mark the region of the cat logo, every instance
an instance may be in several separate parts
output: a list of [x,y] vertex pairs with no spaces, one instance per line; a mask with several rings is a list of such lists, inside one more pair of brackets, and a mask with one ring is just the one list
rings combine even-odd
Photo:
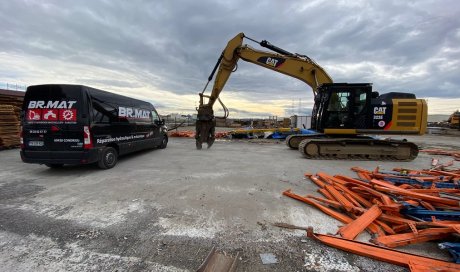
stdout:
[[374,107],[374,114],[379,115],[384,115],[386,112],[386,107]]
[[276,68],[280,67],[285,61],[285,59],[284,58],[274,57],[260,57],[257,61],[263,64]]
[[267,58],[266,63],[266,64],[271,66],[276,67],[279,60],[272,58]]

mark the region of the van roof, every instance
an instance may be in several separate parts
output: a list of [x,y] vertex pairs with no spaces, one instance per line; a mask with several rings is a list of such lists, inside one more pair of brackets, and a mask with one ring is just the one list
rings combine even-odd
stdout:
[[28,86],[27,89],[31,87],[50,86],[65,86],[82,87],[86,88],[91,92],[99,92],[108,95],[118,96],[118,97],[126,99],[137,102],[139,104],[149,104],[147,105],[153,106],[151,103],[143,100],[138,99],[123,95],[117,94],[112,92],[99,89],[84,85],[78,84],[58,84],[52,83],[54,84],[41,84]]

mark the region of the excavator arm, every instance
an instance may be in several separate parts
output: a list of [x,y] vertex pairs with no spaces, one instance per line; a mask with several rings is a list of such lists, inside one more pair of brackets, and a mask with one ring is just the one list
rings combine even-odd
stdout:
[[[196,129],[196,146],[200,150],[203,142],[207,142],[208,148],[214,143],[214,133],[215,123],[213,109],[214,103],[219,100],[219,96],[232,72],[236,70],[237,63],[240,59],[289,76],[296,78],[304,82],[311,87],[315,95],[318,86],[324,83],[333,83],[331,78],[324,69],[307,56],[291,53],[275,46],[266,41],[258,42],[245,36],[244,33],[240,33],[229,41],[208,79],[208,83],[200,94],[200,101]],[[243,43],[244,37],[257,43],[261,46],[270,49],[272,52],[257,50]],[[206,96],[204,92],[217,69],[218,69],[211,94]],[[227,118],[228,112],[224,105],[221,103],[224,108]],[[205,98],[209,101],[205,104]]]

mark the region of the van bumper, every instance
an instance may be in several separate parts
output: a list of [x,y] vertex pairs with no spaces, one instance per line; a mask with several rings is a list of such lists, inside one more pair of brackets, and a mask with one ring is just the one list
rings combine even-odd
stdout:
[[22,161],[26,163],[49,164],[87,164],[97,162],[99,159],[99,149],[93,148],[94,149],[79,151],[39,151],[21,150],[20,153]]

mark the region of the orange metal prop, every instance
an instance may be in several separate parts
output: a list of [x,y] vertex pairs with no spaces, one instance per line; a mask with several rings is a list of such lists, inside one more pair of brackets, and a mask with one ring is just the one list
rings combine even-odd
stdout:
[[317,197],[309,195],[306,195],[305,198],[310,199],[312,199],[323,203],[337,209],[340,209],[344,206],[338,202],[334,200],[331,200]]
[[[290,189],[283,192],[283,195],[285,195],[313,206],[319,209],[325,213],[338,220],[342,222],[347,224],[353,221],[353,218],[324,206],[308,198],[292,193]],[[374,224],[370,224],[368,229],[371,233],[377,236],[381,236],[385,235],[381,228]],[[343,209],[343,205],[341,203],[330,200],[330,201],[326,200],[329,204],[338,206],[339,204]],[[352,208],[357,210],[363,213],[363,209],[357,208]],[[323,198],[322,201],[326,201]]]
[[415,187],[408,184],[402,184],[397,187],[399,187],[405,189],[412,189]]
[[373,206],[373,204],[372,203],[368,201],[360,195],[350,190],[348,193],[355,199],[363,206],[367,208],[369,208]]
[[335,175],[334,177],[336,178],[347,182],[350,183],[367,187],[371,187],[371,185],[369,183],[361,181],[361,180],[354,179],[346,176],[340,175]]
[[363,180],[369,181],[371,180],[371,176],[369,174],[362,172],[357,172],[358,177]]
[[347,192],[343,192],[343,194],[347,200],[348,199],[353,205],[353,206],[358,207],[362,207],[362,206],[358,201],[354,199],[352,195]]
[[347,199],[338,191],[332,186],[330,185],[326,185],[325,188],[327,191],[333,195],[335,199],[343,205],[345,210],[348,211],[352,211],[350,210],[354,207],[353,203],[352,203]]
[[436,188],[434,189],[408,189],[409,191],[414,192],[426,194],[429,193],[460,193],[460,189],[450,189]]
[[338,232],[343,238],[352,240],[365,229],[375,220],[381,215],[382,211],[375,205],[369,209],[354,221],[342,227],[338,230]]
[[373,186],[374,184],[374,189],[378,190],[379,191],[388,192],[394,194],[414,197],[423,200],[427,200],[425,201],[440,203],[452,206],[457,207],[459,206],[458,201],[444,198],[436,197],[424,194],[413,192],[409,190],[402,189],[387,182],[382,181],[374,179],[370,181]]
[[327,199],[332,200],[336,201],[335,200],[335,199],[326,189],[322,188],[317,190],[319,191],[317,192],[319,192],[324,195]]
[[362,173],[371,174],[372,172],[366,169],[359,167],[352,167],[351,170],[356,172],[358,173]]
[[425,208],[428,210],[433,210],[431,211],[437,210],[429,203],[424,201],[420,201],[420,204]]
[[334,186],[334,188],[338,190],[348,201],[350,201],[353,206],[358,207],[363,207],[355,198],[354,196],[356,195],[345,186],[341,184],[335,183]]
[[323,188],[324,188],[325,184],[326,186],[325,182],[324,182],[320,180],[316,177],[312,175],[308,177],[310,178],[310,180],[315,183],[318,187]]
[[383,222],[379,220],[376,220],[375,223],[376,224],[382,228],[385,233],[392,234],[396,234],[396,232],[389,226]]
[[366,187],[362,186],[358,186],[353,188],[352,187],[352,191],[354,188],[360,188],[358,189],[363,190],[381,199],[383,203],[383,204],[387,205],[391,205],[395,203],[390,199],[390,197],[389,196],[373,189]]
[[285,195],[292,198],[303,202],[313,206],[319,209],[325,213],[340,221],[344,223],[349,223],[354,220],[353,219],[341,213],[337,212],[318,203],[314,201],[296,194],[292,193],[290,189],[283,192],[283,195]]
[[334,177],[322,172],[318,172],[317,175],[322,179],[324,179],[330,181],[331,184],[340,184],[344,185],[348,182],[346,182],[340,179],[338,179]]
[[[367,227],[370,233],[375,235],[378,236],[384,236],[386,232],[390,234],[395,234],[395,232],[387,225],[380,221],[376,221],[375,223],[372,223]],[[309,195],[308,195],[304,198],[316,200],[332,207],[338,209],[344,209],[343,205],[340,203],[336,201],[317,197]],[[352,211],[353,213],[351,214],[354,218],[355,214],[362,214],[366,212],[367,210],[360,207],[353,207]]]
[[398,234],[378,237],[371,240],[373,243],[391,248],[429,241],[442,239],[448,237],[452,233],[456,231],[451,228],[432,228],[430,229],[426,229],[420,230],[416,233],[413,232],[409,233]]
[[380,217],[381,220],[391,223],[396,224],[405,224],[417,222],[412,220],[403,218],[398,216],[390,215],[386,214],[382,214]]

